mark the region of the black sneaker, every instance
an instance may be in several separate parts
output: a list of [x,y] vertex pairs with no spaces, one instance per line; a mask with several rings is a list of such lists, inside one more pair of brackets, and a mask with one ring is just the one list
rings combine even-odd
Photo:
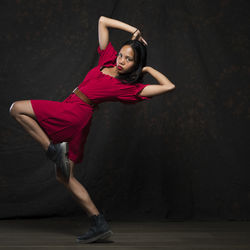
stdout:
[[46,152],[46,156],[51,160],[56,163],[56,167],[58,167],[61,171],[64,177],[67,181],[69,180],[70,172],[70,166],[68,156],[68,143],[66,142],[61,142],[63,143],[54,144],[50,143],[50,144],[47,151]]
[[79,236],[78,235],[76,241],[79,243],[88,243],[93,242],[99,240],[103,240],[111,236],[114,233],[110,230],[109,226],[104,217],[103,214],[98,214],[100,215],[94,215],[90,217],[91,221],[91,225],[90,229],[84,234]]

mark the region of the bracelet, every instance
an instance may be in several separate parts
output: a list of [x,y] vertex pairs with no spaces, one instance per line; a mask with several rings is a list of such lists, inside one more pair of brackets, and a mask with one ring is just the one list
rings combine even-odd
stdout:
[[134,35],[134,33],[138,30],[137,28],[135,32],[134,31],[132,35]]

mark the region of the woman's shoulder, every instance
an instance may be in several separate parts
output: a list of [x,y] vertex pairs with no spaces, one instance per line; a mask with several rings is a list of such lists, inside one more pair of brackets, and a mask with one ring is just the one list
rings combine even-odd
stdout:
[[109,63],[115,63],[117,56],[117,52],[110,41],[109,42],[105,49],[103,50],[100,49],[100,45],[98,45],[97,52],[98,50],[99,58],[98,65],[103,65]]
[[106,47],[103,49],[100,48],[100,46],[99,44],[97,50],[99,54],[103,54],[109,52],[117,53],[117,52],[112,43],[110,42],[112,41],[109,41]]

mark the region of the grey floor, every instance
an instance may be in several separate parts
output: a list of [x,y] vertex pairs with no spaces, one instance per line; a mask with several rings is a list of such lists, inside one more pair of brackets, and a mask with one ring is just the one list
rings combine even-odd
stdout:
[[201,250],[212,249],[225,249],[229,250],[246,249],[250,249],[250,222],[218,221],[189,221],[177,222],[155,221],[110,221],[109,223],[114,234],[110,239],[104,242],[85,244],[80,244],[75,242],[76,235],[83,233],[88,229],[90,225],[88,220],[77,217],[69,218],[24,219],[8,220],[0,220],[0,249],[14,250],[29,249],[44,249],[65,249],[69,250],[74,249],[117,249],[121,250],[128,249],[132,250],[139,249],[155,249],[159,250],[164,249],[178,250],[183,249],[197,249]]

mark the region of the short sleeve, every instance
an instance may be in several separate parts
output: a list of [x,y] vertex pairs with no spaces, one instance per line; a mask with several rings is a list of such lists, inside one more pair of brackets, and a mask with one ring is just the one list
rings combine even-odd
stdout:
[[110,63],[114,64],[116,61],[117,56],[117,52],[114,48],[110,41],[109,42],[105,49],[103,50],[100,49],[100,45],[98,45],[97,52],[98,50],[99,58],[98,65],[103,65],[109,63]]
[[153,97],[149,97],[141,96],[139,95],[142,90],[147,86],[150,84],[136,83],[134,84],[129,84],[128,87],[125,88],[121,90],[121,93],[118,98],[120,102],[125,103],[136,103],[145,100],[149,100]]

